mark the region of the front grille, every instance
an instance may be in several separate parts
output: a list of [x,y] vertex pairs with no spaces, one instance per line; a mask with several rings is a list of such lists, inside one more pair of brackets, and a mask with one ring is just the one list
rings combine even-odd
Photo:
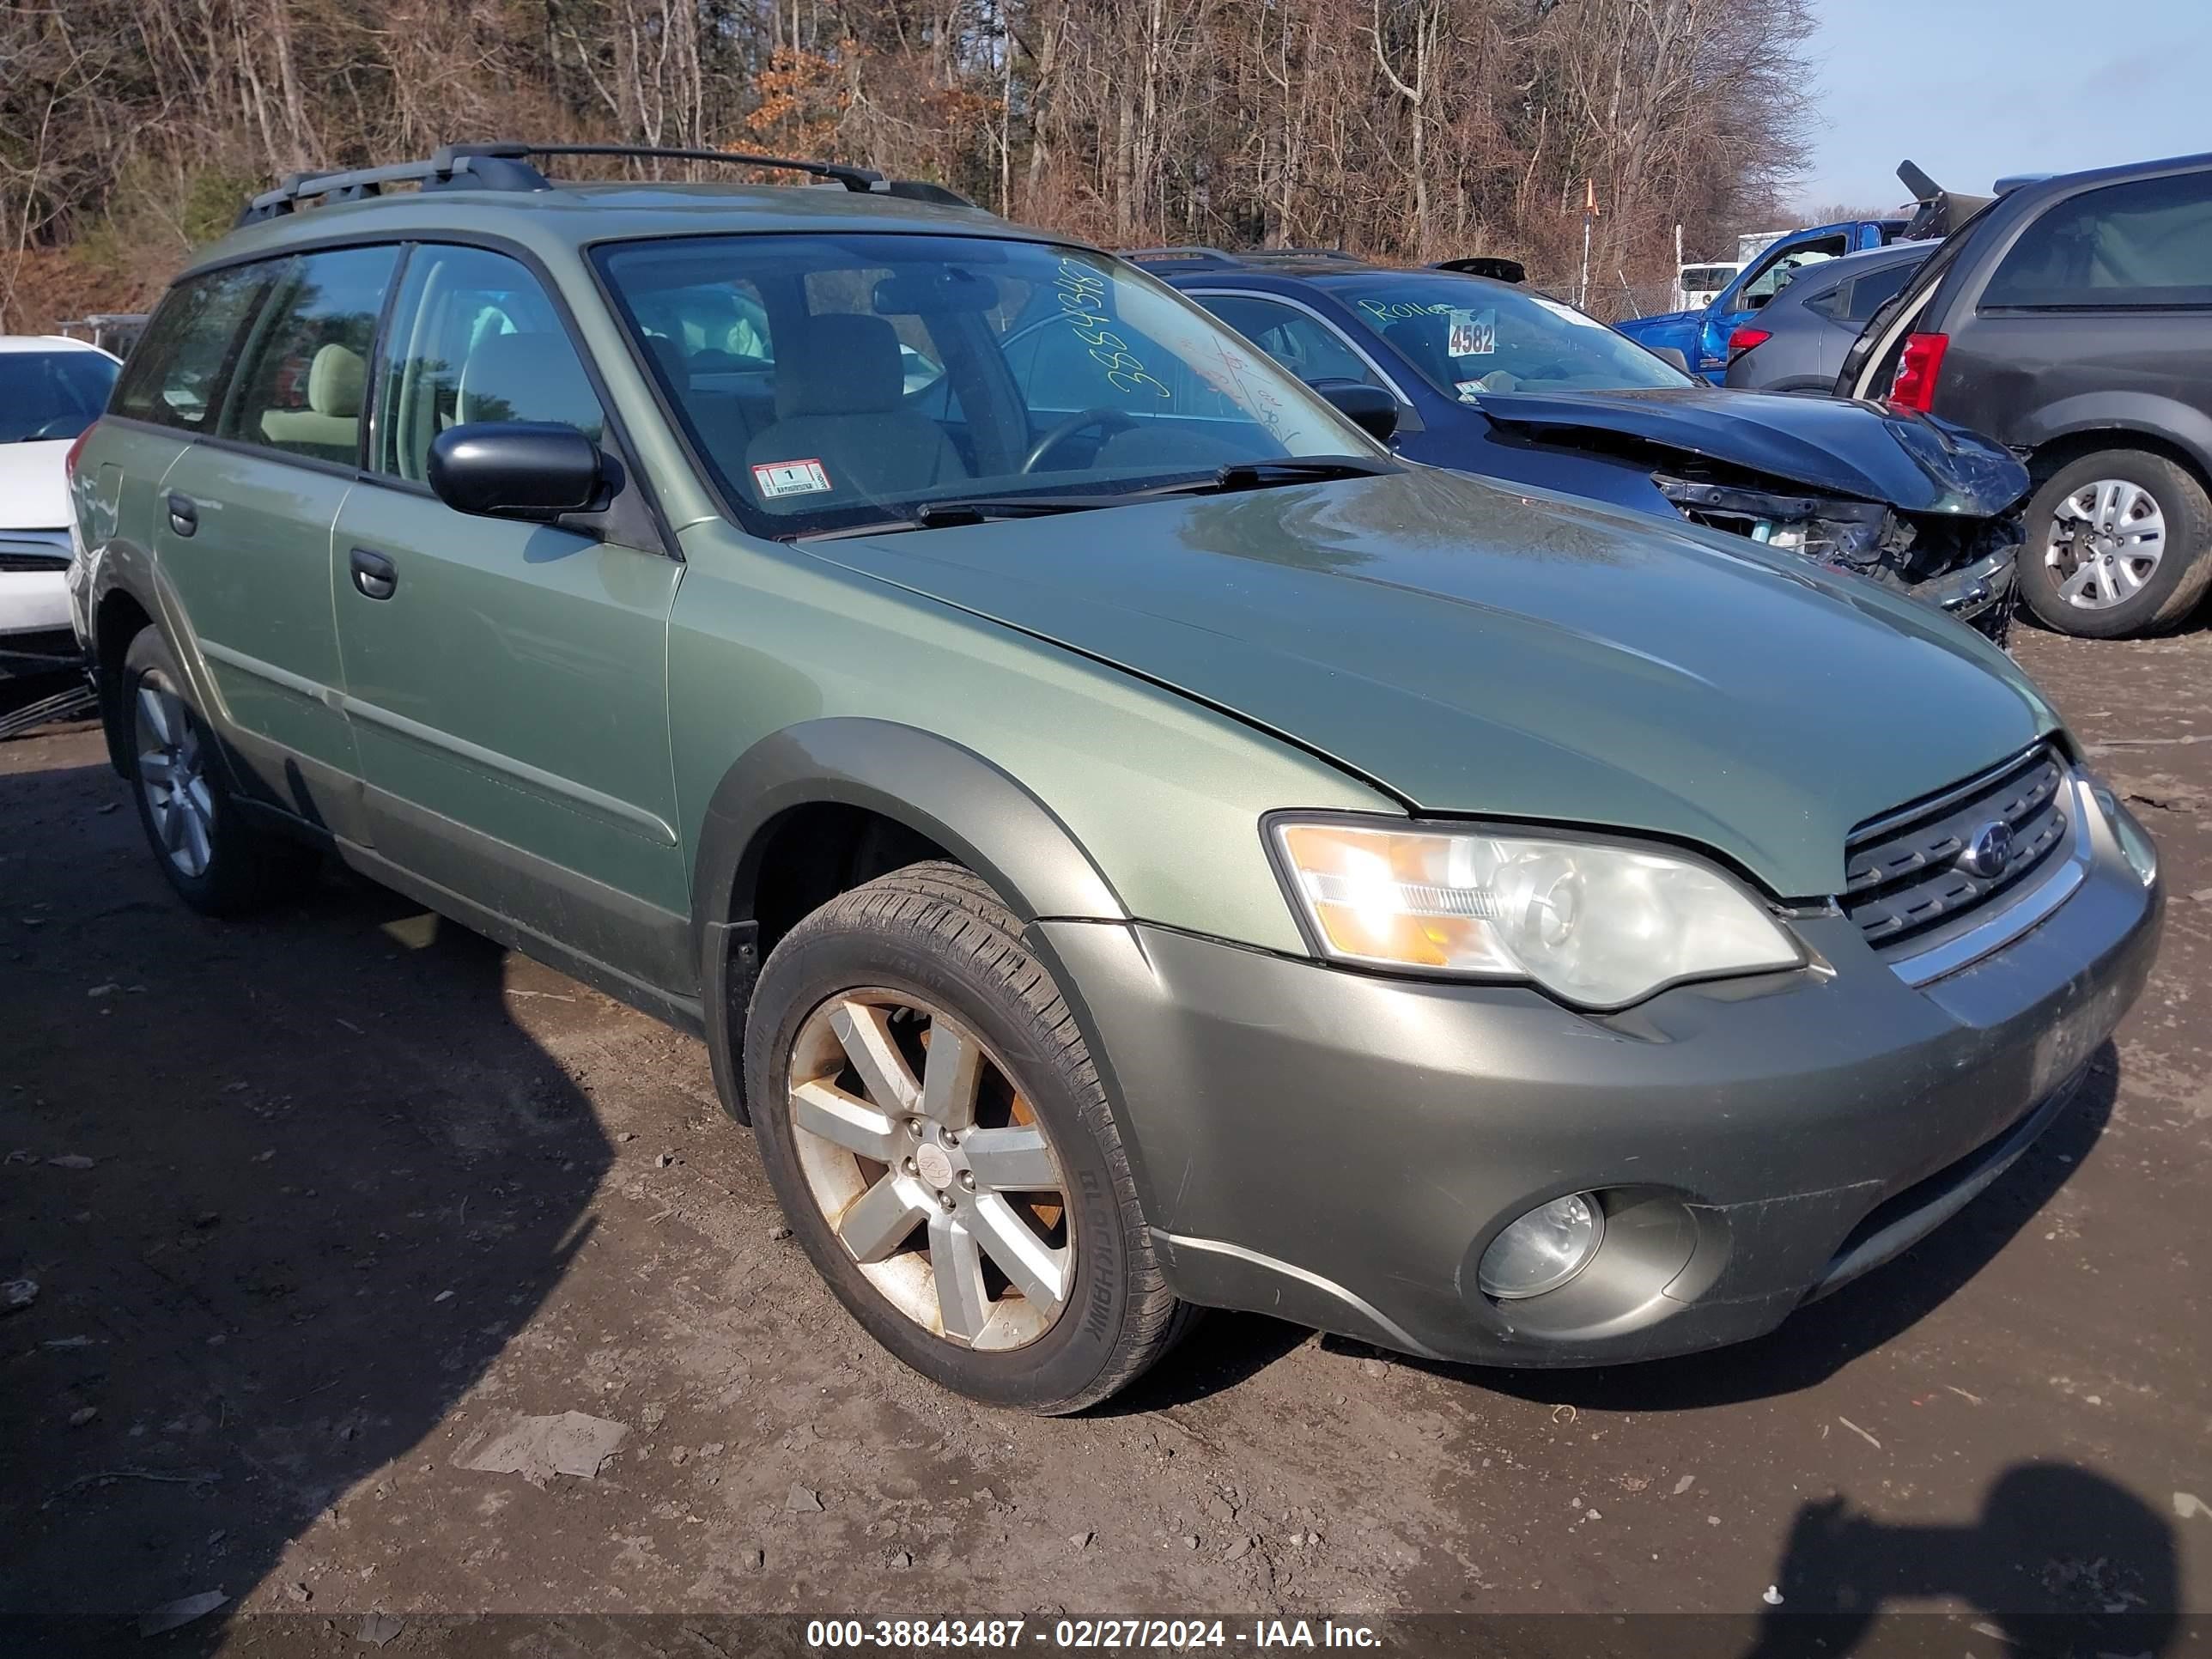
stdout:
[[58,554],[32,553],[9,548],[0,548],[0,572],[61,571],[67,569],[70,561],[67,553]]
[[[2066,839],[2068,823],[2063,800],[2068,774],[2064,762],[2051,749],[2042,746],[1982,776],[1863,824],[1847,839],[1844,910],[1870,945],[1886,948],[1966,916],[1998,894],[2015,885],[2056,854]],[[1973,869],[1967,856],[1985,829],[2001,822],[2009,834],[2010,849],[2001,867],[1987,872]]]

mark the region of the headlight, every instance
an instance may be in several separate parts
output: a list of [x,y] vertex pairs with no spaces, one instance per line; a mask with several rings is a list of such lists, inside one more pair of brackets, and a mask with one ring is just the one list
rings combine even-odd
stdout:
[[1797,967],[1803,958],[1793,942],[1752,897],[1714,868],[1674,854],[1602,843],[1465,831],[1384,828],[1344,821],[1274,818],[1268,824],[1273,848],[1314,939],[1327,956],[1341,961],[1481,978],[1533,981],[1563,999],[1591,1007],[1618,1008],[1680,980]]

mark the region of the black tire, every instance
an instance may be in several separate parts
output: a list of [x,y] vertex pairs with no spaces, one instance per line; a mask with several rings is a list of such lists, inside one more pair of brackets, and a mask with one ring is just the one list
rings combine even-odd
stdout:
[[[244,915],[298,896],[313,884],[320,866],[320,854],[315,848],[254,823],[236,809],[228,784],[227,768],[204,719],[191,702],[186,682],[159,629],[149,625],[138,632],[127,648],[116,694],[115,715],[135,805],[157,865],[181,900],[196,911],[215,916]],[[140,703],[142,694],[170,700],[171,718],[180,710],[199,760],[207,855],[203,866],[193,870],[173,854],[157,819],[156,789],[141,773]]]
[[[2019,565],[2021,598],[2038,619],[2057,631],[2081,637],[2116,638],[2166,632],[2180,626],[2199,605],[2212,581],[2212,504],[2203,484],[2187,470],[2162,456],[2134,449],[2114,449],[2085,455],[2054,472],[2035,492],[2026,512],[2026,535]],[[2166,527],[2163,556],[2137,592],[2106,608],[2088,608],[2072,603],[2059,592],[2069,571],[2051,562],[2058,508],[2074,493],[2107,478],[2135,485],[2153,498]]]
[[[897,870],[840,896],[807,916],[779,943],[765,963],[749,1011],[745,1044],[747,1097],[766,1171],[799,1243],[847,1309],[890,1353],[943,1387],[988,1404],[1054,1415],[1078,1412],[1127,1387],[1175,1344],[1194,1313],[1167,1288],[1150,1242],[1118,1132],[1083,1037],[1048,974],[1022,945],[1018,923],[985,882],[951,863],[927,862]],[[948,1340],[892,1304],[854,1261],[807,1182],[788,1105],[792,1054],[811,1016],[842,994],[867,989],[913,997],[967,1025],[1034,1111],[1065,1176],[1075,1251],[1073,1283],[1057,1318],[1028,1345],[997,1352]]]

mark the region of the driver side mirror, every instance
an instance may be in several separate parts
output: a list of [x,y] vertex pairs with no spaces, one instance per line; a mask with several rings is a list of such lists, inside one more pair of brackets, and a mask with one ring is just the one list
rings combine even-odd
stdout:
[[1347,379],[1323,379],[1309,382],[1310,387],[1367,434],[1388,446],[1400,425],[1401,411],[1396,398],[1384,388]]
[[1649,348],[1653,355],[1678,370],[1686,374],[1689,370],[1689,366],[1685,354],[1678,348],[1668,346]]
[[471,422],[448,428],[434,439],[428,458],[427,477],[433,492],[447,506],[466,514],[549,524],[601,505],[612,468],[597,444],[575,428],[559,422]]

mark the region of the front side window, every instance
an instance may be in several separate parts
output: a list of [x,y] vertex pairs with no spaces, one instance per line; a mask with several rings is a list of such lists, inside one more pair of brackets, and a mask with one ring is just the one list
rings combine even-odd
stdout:
[[2053,205],[2020,236],[1990,279],[1980,302],[1984,307],[2064,307],[2212,306],[2212,170],[2142,180],[2088,191]]
[[416,483],[427,482],[429,448],[440,433],[453,426],[482,422],[555,422],[574,426],[597,442],[604,436],[605,415],[557,311],[529,268],[508,256],[478,248],[424,243],[411,252],[386,335],[374,470]]
[[392,246],[317,252],[297,257],[284,269],[256,322],[227,398],[219,434],[300,457],[343,465],[356,465],[370,349],[398,251]]
[[160,306],[131,359],[117,390],[113,407],[117,414],[190,431],[203,431],[210,422],[224,370],[246,323],[251,318],[276,266],[267,264],[231,267],[179,283]]
[[39,350],[0,351],[0,443],[73,440],[101,413],[116,383],[119,365],[105,353],[91,350]]
[[[597,255],[608,289],[701,457],[740,520],[763,534],[784,536],[908,519],[931,503],[1005,495],[1096,497],[1208,475],[1231,463],[1324,455],[1382,461],[1376,447],[1298,383],[1182,296],[1105,255],[1082,249],[991,238],[831,233],[748,234],[611,245]],[[734,349],[720,319],[742,319],[758,348]]]
[[1745,310],[1762,308],[1806,270],[1848,252],[1847,239],[1841,234],[1796,245],[1770,256],[1768,260],[1741,289],[1734,304]]
[[1207,294],[1200,296],[1206,307],[1308,385],[1324,380],[1349,380],[1380,386],[1382,383],[1366,362],[1330,326],[1296,307],[1247,295]]
[[1674,386],[1691,385],[1689,378],[1599,321],[1562,302],[1509,286],[1439,272],[1376,272],[1327,279],[1327,286],[1364,327],[1446,397],[1476,401],[1484,392]]

